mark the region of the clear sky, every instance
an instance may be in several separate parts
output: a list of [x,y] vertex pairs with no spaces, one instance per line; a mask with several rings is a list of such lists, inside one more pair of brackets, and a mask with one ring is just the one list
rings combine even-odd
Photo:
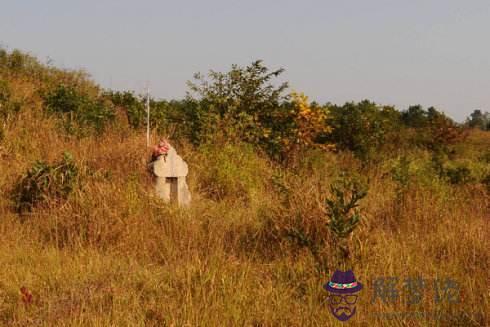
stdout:
[[411,104],[433,105],[460,122],[475,109],[490,111],[490,0],[336,0],[270,1],[200,0],[161,1],[153,0],[70,0],[0,0],[0,44],[9,49],[18,48],[29,52],[44,61],[49,57],[60,68],[84,68],[103,86],[118,89],[131,89],[141,93],[148,80],[155,98],[183,98],[187,89],[186,82],[197,72],[206,72],[210,69],[225,71],[234,63],[244,65],[261,58],[269,68],[286,68],[283,79],[290,82],[292,89],[304,92],[318,102],[342,103],[367,99],[404,109]]

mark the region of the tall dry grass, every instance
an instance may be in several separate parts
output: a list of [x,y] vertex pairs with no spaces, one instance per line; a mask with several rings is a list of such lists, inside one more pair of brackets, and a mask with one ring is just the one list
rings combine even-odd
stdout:
[[[303,155],[293,168],[286,169],[275,164],[248,146],[237,144],[219,144],[198,148],[176,141],[176,146],[190,166],[189,182],[193,196],[192,206],[186,209],[164,204],[153,196],[151,179],[146,166],[148,157],[144,136],[122,125],[115,126],[99,137],[74,138],[63,133],[58,121],[42,114],[40,100],[29,94],[30,101],[16,119],[6,123],[0,153],[0,324],[12,326],[136,326],[143,325],[166,326],[330,326],[341,325],[328,312],[322,287],[338,266],[333,255],[335,249],[326,222],[322,204],[329,191],[328,186],[343,170],[360,170],[360,165],[351,155],[312,151]],[[363,220],[351,239],[351,258],[348,263],[364,286],[357,313],[349,324],[364,326],[486,326],[489,322],[489,197],[482,185],[450,185],[429,174],[430,156],[422,151],[410,154],[413,164],[412,182],[404,191],[404,203],[397,202],[396,185],[390,176],[393,160],[361,172],[370,179],[368,196],[362,203]],[[66,201],[51,201],[21,216],[15,212],[10,194],[17,180],[37,160],[56,161],[64,151],[72,152],[81,171],[79,185]],[[374,279],[382,276],[441,278],[448,277],[461,283],[462,300],[459,304],[435,303],[429,286],[421,305],[410,305],[401,300],[394,304],[372,303]],[[490,145],[489,133],[473,134],[463,155],[471,158]],[[442,319],[379,316],[386,312],[445,312],[453,316]],[[19,291],[23,286],[33,295],[28,302]],[[295,235],[305,235],[308,241],[302,243]]]

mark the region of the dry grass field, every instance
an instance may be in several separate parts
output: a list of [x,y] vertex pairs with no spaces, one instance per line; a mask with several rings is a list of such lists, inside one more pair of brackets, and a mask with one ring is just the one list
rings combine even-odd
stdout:
[[[163,203],[152,194],[152,179],[146,167],[149,155],[144,134],[121,124],[98,136],[76,137],[60,132],[57,119],[43,114],[41,101],[34,91],[37,87],[31,80],[7,77],[16,90],[13,96],[23,100],[23,107],[15,119],[2,122],[3,134],[0,147],[0,325],[17,326],[341,326],[489,326],[489,279],[490,201],[488,191],[482,183],[449,184],[430,174],[430,154],[425,150],[410,151],[407,155],[410,160],[410,183],[403,190],[403,202],[397,194],[397,185],[390,174],[397,161],[390,159],[370,168],[361,168],[359,162],[347,152],[306,151],[299,156],[293,169],[285,169],[249,145],[217,141],[212,145],[196,147],[183,140],[170,140],[191,168],[188,180],[193,197],[192,207],[181,208]],[[369,180],[369,193],[361,202],[362,221],[349,239],[351,254],[346,264],[364,285],[355,315],[349,322],[340,323],[329,313],[322,286],[339,267],[334,255],[336,249],[327,225],[323,204],[333,180],[339,176],[341,170],[361,171]],[[71,152],[79,172],[74,190],[66,200],[48,199],[29,212],[17,213],[12,195],[17,182],[36,161],[57,162],[65,151]],[[477,174],[489,173],[489,166],[478,159],[490,146],[490,132],[472,131],[464,143],[458,145],[457,160],[472,162]],[[399,277],[400,300],[386,304],[379,298],[374,301],[374,280],[384,276]],[[459,282],[460,303],[435,302],[431,280],[447,278]],[[403,279],[416,276],[429,280],[419,304],[408,304],[402,294]],[[287,231],[300,231],[310,242],[301,242]],[[426,313],[425,317],[399,313]],[[155,143],[160,136],[153,133],[152,139]]]

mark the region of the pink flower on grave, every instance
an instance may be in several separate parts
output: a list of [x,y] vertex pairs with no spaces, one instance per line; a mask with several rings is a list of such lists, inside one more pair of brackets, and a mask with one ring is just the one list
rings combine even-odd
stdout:
[[166,155],[168,152],[170,148],[170,145],[166,139],[164,139],[160,141],[158,145],[156,145],[153,149],[152,157],[155,159],[159,156],[162,155]]

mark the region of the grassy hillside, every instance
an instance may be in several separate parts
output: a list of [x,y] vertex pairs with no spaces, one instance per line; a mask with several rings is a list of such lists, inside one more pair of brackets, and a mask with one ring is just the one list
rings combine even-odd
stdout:
[[[157,326],[333,326],[341,324],[329,313],[322,286],[336,269],[352,269],[365,287],[360,296],[357,312],[349,324],[367,326],[484,326],[489,324],[489,278],[490,158],[490,132],[465,130],[465,137],[456,138],[441,151],[423,143],[434,136],[418,141],[431,129],[398,128],[376,148],[369,147],[379,141],[369,134],[359,139],[371,141],[352,149],[327,135],[322,146],[312,146],[334,127],[343,141],[356,131],[342,133],[343,121],[339,119],[313,136],[312,129],[322,118],[301,118],[305,108],[290,120],[302,134],[288,134],[263,118],[261,134],[237,134],[236,120],[219,120],[221,129],[203,137],[205,123],[189,120],[198,109],[190,102],[154,102],[164,124],[152,132],[152,142],[170,134],[172,143],[190,166],[189,182],[193,198],[192,207],[185,209],[163,203],[152,194],[152,179],[146,168],[150,154],[143,131],[136,118],[142,107],[138,98],[128,94],[124,100],[99,88],[82,72],[65,71],[43,65],[25,54],[2,52],[0,58],[0,325]],[[345,240],[339,240],[328,226],[329,219],[324,200],[332,197],[330,185],[344,176],[358,176],[368,184],[368,195],[360,201],[361,222]],[[419,276],[429,280],[421,303],[409,305],[402,295],[394,304],[374,300],[374,281],[381,276],[398,276],[400,293],[405,278]],[[460,303],[435,302],[431,281],[436,278],[449,278],[460,283]],[[380,316],[383,312],[436,312],[449,314],[440,319],[400,316]],[[290,139],[302,135],[303,146],[288,147],[289,141],[264,140],[264,132]],[[34,202],[35,186],[47,191]],[[179,117],[171,116],[169,108],[183,108]],[[33,205],[19,209],[22,194],[25,203]],[[41,183],[29,185],[26,177]],[[73,159],[62,159],[66,151]],[[330,108],[331,116],[340,108]],[[383,117],[392,111],[383,109]],[[342,241],[347,251],[340,251]]]

